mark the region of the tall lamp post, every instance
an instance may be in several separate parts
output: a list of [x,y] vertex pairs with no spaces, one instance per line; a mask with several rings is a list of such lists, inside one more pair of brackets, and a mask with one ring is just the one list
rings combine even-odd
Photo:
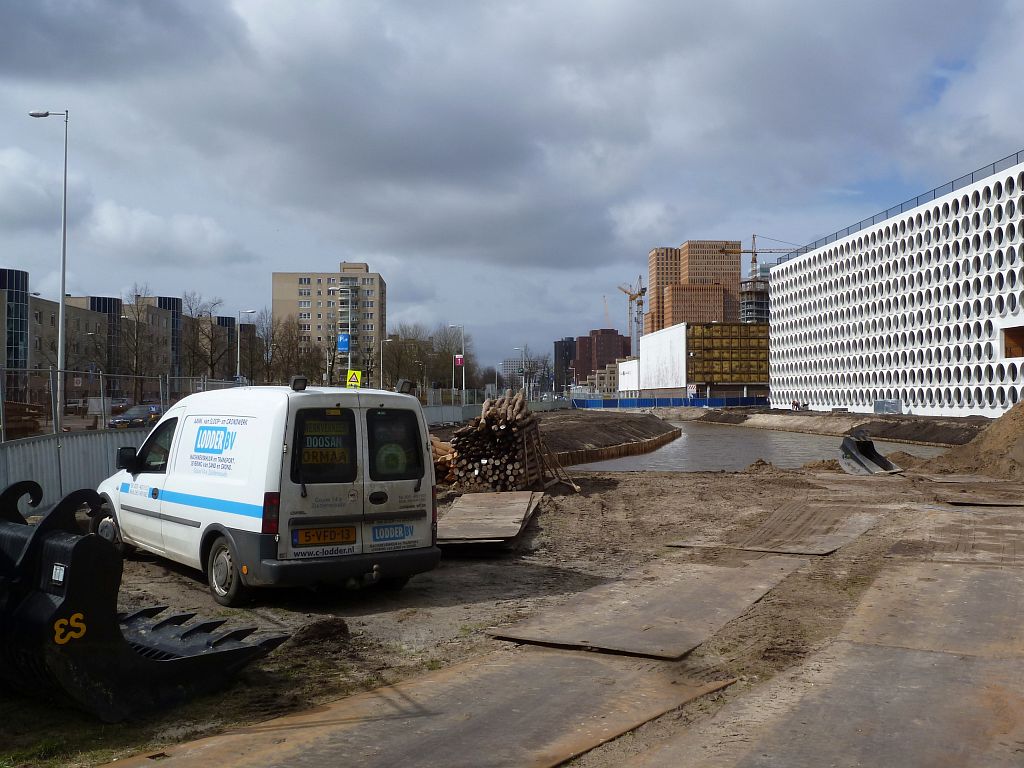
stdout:
[[529,396],[526,390],[526,380],[525,357],[525,345],[523,348],[515,347],[513,349],[521,352],[521,369],[522,387],[527,401],[529,400]]
[[58,434],[62,432],[64,405],[64,369],[66,364],[65,351],[65,317],[66,295],[66,247],[67,215],[67,169],[68,147],[68,131],[69,111],[60,112],[46,111],[33,111],[29,113],[32,118],[45,118],[51,116],[63,116],[65,120],[64,155],[61,239],[61,260],[58,341],[57,380],[57,388],[56,393],[57,403],[55,429]]
[[395,340],[394,338],[382,338],[380,345],[380,389],[383,389],[384,353],[384,345]]
[[237,313],[238,321],[236,329],[236,339],[237,343],[236,356],[236,373],[235,378],[237,383],[241,383],[241,372],[240,368],[241,354],[241,322],[240,318],[241,314],[255,314],[257,310],[253,309],[254,310],[241,310]]
[[460,324],[449,324],[448,328],[459,328],[461,332],[461,345],[462,367],[462,405],[466,405],[466,390],[465,373],[466,369],[465,350],[465,336],[464,325]]

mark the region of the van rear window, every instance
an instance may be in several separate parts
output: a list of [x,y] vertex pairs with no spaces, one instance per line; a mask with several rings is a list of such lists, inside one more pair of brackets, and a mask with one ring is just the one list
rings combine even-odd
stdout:
[[368,441],[370,478],[375,481],[417,479],[424,477],[423,451],[419,423],[415,412],[405,409],[375,409],[367,412]]
[[352,483],[357,474],[357,456],[355,436],[355,418],[352,410],[338,408],[301,409],[297,412],[292,454],[291,475],[292,482],[310,484],[337,483]]

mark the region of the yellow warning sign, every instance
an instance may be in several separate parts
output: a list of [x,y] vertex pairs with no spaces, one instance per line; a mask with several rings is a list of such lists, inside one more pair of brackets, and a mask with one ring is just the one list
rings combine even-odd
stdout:
[[349,370],[347,374],[346,385],[349,388],[361,388],[361,380],[362,372],[357,370]]

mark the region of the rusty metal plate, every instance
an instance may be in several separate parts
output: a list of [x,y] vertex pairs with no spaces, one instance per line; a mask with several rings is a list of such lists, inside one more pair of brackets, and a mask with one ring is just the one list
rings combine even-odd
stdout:
[[527,524],[543,495],[539,492],[465,493],[456,500],[446,514],[438,520],[438,544],[463,543],[491,543],[515,538]]
[[945,766],[1021,766],[1021,747],[1024,742],[1024,660],[990,660],[899,648],[853,645],[841,659],[828,686],[807,693],[793,711],[753,745],[749,752],[735,764],[739,768],[796,768],[886,766],[905,768]]
[[[164,750],[158,764],[163,768],[185,766],[231,768],[357,765],[361,768],[435,766],[556,766],[697,697],[729,685],[733,680],[702,682],[681,676],[678,665],[623,657],[533,648],[510,652],[498,652],[394,685],[358,694],[307,713],[289,716]],[[120,767],[157,765],[150,756],[117,762]]]
[[947,495],[936,496],[937,501],[957,506],[986,506],[1011,508],[1016,507],[1024,507],[1024,499],[1019,497],[1013,498],[988,494],[971,493],[957,496]]
[[490,629],[488,633],[495,637],[516,641],[577,648],[588,648],[676,660],[695,648],[731,620],[741,615],[790,573],[808,562],[803,559],[775,556],[766,556],[733,568],[666,560],[660,560],[613,583],[599,586],[578,594],[569,602],[538,616],[510,626]]
[[1024,516],[1018,511],[1001,511],[996,508],[959,508],[952,510],[926,509],[918,524],[922,532],[914,538],[900,541],[889,550],[891,556],[938,562],[970,563],[1015,566],[1024,566]]
[[687,764],[707,768],[862,768],[866,766],[920,768],[981,766],[999,768],[1021,765],[1021,746],[1024,742],[1024,660],[995,660],[891,647],[838,643],[809,659],[799,677],[803,694],[790,703],[783,687],[771,690],[784,702],[779,706],[773,696],[761,697],[759,707],[750,707],[740,698],[699,729],[689,729],[624,764],[632,768],[678,768]]
[[1005,483],[1006,481],[999,478],[989,476],[974,474],[938,474],[920,473],[911,471],[914,476],[926,479],[934,483],[945,484],[966,484],[989,483]]
[[852,641],[990,657],[1024,657],[1024,634],[1021,629],[1024,612],[1024,570],[942,563],[906,563],[884,571],[864,595],[854,614],[844,628],[841,638]]
[[850,512],[848,505],[841,506],[835,505],[822,506],[800,502],[790,502],[775,512],[754,532],[741,537],[729,538],[720,545],[691,542],[671,542],[666,546],[675,547],[718,546],[739,550],[820,556],[830,554],[872,528],[878,522],[878,515],[864,512]]

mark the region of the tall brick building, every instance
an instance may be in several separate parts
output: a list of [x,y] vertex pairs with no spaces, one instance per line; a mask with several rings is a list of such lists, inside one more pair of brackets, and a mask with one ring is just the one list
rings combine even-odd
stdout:
[[649,251],[648,304],[649,310],[644,317],[644,333],[651,333],[679,323],[738,322],[740,313],[740,288],[741,272],[739,252],[741,245],[740,241],[692,240],[683,243],[679,248],[661,247]]
[[611,329],[591,330],[589,336],[581,336],[576,339],[575,349],[576,355],[572,362],[571,366],[574,370],[573,375],[576,381],[581,381],[596,371],[621,358],[631,356],[631,339],[620,334],[617,330]]

